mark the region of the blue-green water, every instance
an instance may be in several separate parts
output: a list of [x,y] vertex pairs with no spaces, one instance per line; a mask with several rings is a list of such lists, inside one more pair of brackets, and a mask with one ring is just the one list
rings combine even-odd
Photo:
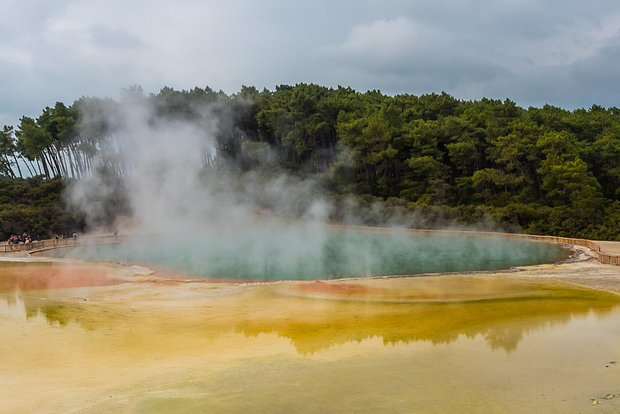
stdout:
[[130,239],[120,245],[80,246],[49,251],[47,255],[72,258],[163,266],[181,271],[196,277],[244,280],[304,280],[385,275],[409,275],[427,273],[493,270],[525,265],[553,262],[564,259],[567,255],[566,251],[558,246],[499,237],[481,237],[451,234],[414,235],[404,232],[380,233],[334,230],[315,231],[298,228],[264,228],[259,231],[231,234],[216,234],[186,241],[182,238],[158,238]]

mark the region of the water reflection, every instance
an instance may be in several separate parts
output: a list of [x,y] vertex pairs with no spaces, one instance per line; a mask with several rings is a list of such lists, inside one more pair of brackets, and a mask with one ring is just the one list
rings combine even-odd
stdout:
[[26,305],[25,304],[21,292],[16,290],[12,292],[0,294],[0,317],[14,318],[21,319],[27,319]]
[[[1,412],[141,412],[148,413],[191,412],[370,412],[586,412],[591,406],[590,398],[616,391],[620,370],[604,364],[617,359],[620,297],[571,286],[498,279],[442,278],[348,281],[325,285],[286,283],[245,286],[174,282],[158,283],[150,282],[98,287],[78,286],[44,289],[37,284],[7,283],[0,295],[0,362],[3,368],[3,389],[11,398],[0,401]],[[615,400],[604,401],[596,411],[613,412]]]
[[[472,338],[481,336],[492,350],[514,351],[528,333],[566,324],[574,318],[583,318],[591,314],[601,317],[609,315],[619,302],[618,296],[564,285],[535,284],[521,282],[521,291],[512,285],[513,297],[493,298],[493,291],[483,300],[453,301],[455,295],[448,290],[449,284],[444,285],[449,302],[436,302],[402,301],[403,295],[409,297],[413,294],[400,286],[395,291],[399,300],[391,303],[385,289],[381,292],[383,301],[361,300],[344,300],[340,297],[312,298],[287,294],[295,290],[295,285],[277,285],[249,286],[240,294],[218,297],[186,306],[132,306],[131,302],[125,303],[98,301],[93,303],[80,296],[70,295],[63,298],[45,297],[36,294],[6,293],[0,297],[0,312],[14,315],[25,315],[26,319],[43,316],[51,326],[65,326],[74,323],[89,331],[104,329],[112,331],[130,329],[132,338],[137,343],[157,342],[157,346],[191,347],[197,342],[216,339],[233,331],[253,339],[262,334],[274,334],[289,341],[299,355],[309,356],[346,343],[358,343],[371,338],[380,338],[384,345],[408,344],[422,341],[434,344],[450,344],[462,337]],[[479,289],[489,290],[488,282],[472,280],[467,283],[480,284]],[[501,296],[502,289],[496,288],[496,294]]]
[[77,263],[23,262],[0,262],[0,315],[14,318],[18,316],[27,320],[44,315],[50,324],[66,325],[70,323],[72,319],[71,315],[76,315],[85,310],[76,301],[84,300],[88,293],[96,290],[100,287],[126,283],[127,279],[123,277],[124,272],[115,267],[108,265]]
[[381,338],[385,345],[405,344],[422,341],[427,341],[435,345],[453,343],[462,336],[472,338],[481,335],[492,350],[514,351],[524,336],[533,331],[542,330],[568,323],[571,319],[584,317],[592,313],[600,317],[608,316],[617,304],[615,297],[604,300],[576,296],[572,298],[555,298],[509,299],[456,303],[404,304],[326,302],[322,307],[299,303],[286,306],[278,306],[278,313],[268,309],[259,309],[236,323],[236,329],[251,337],[266,333],[274,333],[291,340],[299,354],[310,355],[347,342],[358,342],[375,337]]

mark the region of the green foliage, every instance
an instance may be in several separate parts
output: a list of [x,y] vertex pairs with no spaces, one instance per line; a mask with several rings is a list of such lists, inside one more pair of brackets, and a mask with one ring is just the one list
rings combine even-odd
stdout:
[[[610,239],[620,239],[620,109],[596,107],[571,111],[551,106],[523,109],[510,100],[461,101],[445,93],[440,94],[387,96],[376,90],[361,93],[349,88],[302,84],[277,86],[273,92],[244,85],[239,92],[230,96],[207,87],[178,91],[165,86],[159,93],[147,95],[137,86],[124,90],[121,101],[86,96],[68,106],[60,102],[44,109],[38,118],[23,117],[16,128],[6,126],[0,133],[0,177],[15,178],[22,175],[19,166],[28,168],[26,175],[43,176],[35,191],[21,181],[3,181],[0,196],[4,230],[13,226],[54,227],[54,221],[46,222],[41,211],[34,213],[38,205],[54,206],[58,223],[67,220],[57,195],[61,190],[55,176],[73,180],[103,170],[122,189],[123,166],[114,163],[98,164],[97,151],[123,148],[120,127],[124,121],[124,105],[140,102],[153,110],[149,122],[188,121],[205,129],[205,135],[214,133],[209,120],[218,115],[215,152],[204,153],[204,169],[224,164],[241,174],[249,170],[294,172],[298,176],[317,175],[335,198],[352,196],[369,207],[360,215],[376,225],[384,218],[374,214],[376,203],[383,204],[387,215],[427,217],[411,225],[468,224],[490,221],[508,230]],[[102,223],[113,219],[119,208],[103,208]],[[113,198],[122,206],[122,190]]]
[[25,232],[29,233],[34,240],[51,237],[55,234],[69,234],[73,231],[83,229],[83,223],[81,218],[67,211],[63,198],[65,185],[61,179],[44,180],[39,177],[24,179],[0,179],[0,240],[5,240],[12,234],[21,234]]

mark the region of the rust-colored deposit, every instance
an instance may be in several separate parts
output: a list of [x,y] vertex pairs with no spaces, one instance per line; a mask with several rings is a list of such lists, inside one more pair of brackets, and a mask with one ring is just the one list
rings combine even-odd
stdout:
[[109,265],[105,265],[73,263],[37,263],[4,262],[0,264],[0,291],[22,290],[22,291],[101,286],[108,286],[126,282],[118,268]]
[[349,280],[336,280],[307,282],[284,284],[277,288],[280,294],[312,298],[347,300],[359,300],[379,302],[456,302],[497,299],[502,298],[535,297],[545,295],[545,291],[540,289],[536,284],[530,284],[512,279],[501,278],[475,278],[464,275],[460,276],[424,277],[394,278],[376,278]]
[[297,289],[303,292],[348,296],[367,295],[375,293],[379,293],[382,289],[374,288],[361,284],[353,283],[331,283],[319,281],[314,281],[309,283],[305,283],[297,285]]

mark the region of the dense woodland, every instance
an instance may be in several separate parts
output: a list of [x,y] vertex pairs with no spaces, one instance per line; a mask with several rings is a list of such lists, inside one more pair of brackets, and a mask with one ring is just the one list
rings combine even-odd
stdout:
[[[60,102],[45,108],[37,118],[22,117],[18,126],[5,126],[0,133],[0,238],[24,229],[43,237],[71,226],[83,226],[82,219],[66,212],[59,194],[66,183],[102,170],[123,181],[123,166],[106,157],[104,165],[97,155],[102,151],[122,151],[123,139],[119,121],[127,103],[139,101],[152,108],[151,123],[181,120],[204,126],[205,137],[214,131],[208,125],[217,116],[216,148],[203,153],[203,169],[230,168],[241,174],[252,170],[283,171],[303,177],[316,177],[322,189],[336,200],[353,194],[362,206],[381,203],[385,212],[426,217],[425,225],[432,226],[448,222],[467,225],[490,219],[505,230],[615,240],[620,240],[620,109],[595,106],[571,111],[551,106],[523,109],[510,100],[463,101],[446,94],[388,96],[376,91],[361,93],[349,88],[329,88],[313,84],[281,85],[273,91],[244,87],[234,95],[198,88],[182,92],[165,87],[157,94],[145,95],[138,86],[125,90],[119,100],[86,96],[69,105]],[[369,224],[377,224],[381,218],[368,217]]]

